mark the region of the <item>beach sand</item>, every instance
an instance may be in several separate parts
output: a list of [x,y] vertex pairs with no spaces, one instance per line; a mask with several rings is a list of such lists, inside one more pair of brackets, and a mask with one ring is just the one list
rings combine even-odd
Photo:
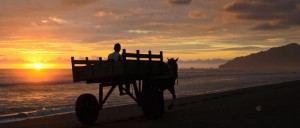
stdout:
[[233,128],[257,128],[261,127],[276,128],[300,128],[300,81],[292,81],[283,83],[254,87],[218,93],[195,96],[190,97],[178,98],[175,103],[174,109],[170,111],[166,110],[165,114],[161,118],[148,120],[144,117],[140,108],[136,104],[107,108],[100,111],[99,117],[95,125],[91,126],[86,126],[78,122],[74,113],[52,116],[34,119],[29,119],[22,121],[3,124],[0,125],[1,128],[58,128],[62,127],[67,128],[82,128],[86,127],[105,128],[175,128]]

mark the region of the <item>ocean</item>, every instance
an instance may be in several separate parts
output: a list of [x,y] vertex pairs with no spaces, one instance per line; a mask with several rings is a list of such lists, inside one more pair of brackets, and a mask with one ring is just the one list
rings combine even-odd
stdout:
[[[87,84],[84,82],[73,83],[71,71],[70,69],[43,69],[39,70],[21,69],[0,69],[0,123],[15,121],[67,113],[72,113],[75,109],[74,105],[78,96],[84,93],[90,93],[98,97],[98,84]],[[300,71],[250,71],[224,71],[209,69],[179,69],[179,74],[178,85],[175,85],[176,93],[177,97],[184,97],[203,94],[220,92],[224,91],[250,87],[282,82],[296,80],[300,80]],[[115,90],[108,100],[104,107],[108,107],[136,103],[128,96],[119,96],[119,92]],[[166,91],[164,92],[166,99],[170,99],[171,97],[170,92]],[[108,88],[104,88],[104,91],[108,92]]]

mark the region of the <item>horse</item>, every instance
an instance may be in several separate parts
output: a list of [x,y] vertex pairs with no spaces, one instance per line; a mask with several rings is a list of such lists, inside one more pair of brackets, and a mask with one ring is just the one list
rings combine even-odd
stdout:
[[168,69],[166,70],[166,74],[170,76],[170,77],[167,81],[167,82],[162,84],[165,84],[160,87],[160,88],[163,93],[164,91],[164,90],[168,89],[172,95],[172,101],[170,105],[169,103],[168,109],[171,110],[173,108],[174,102],[176,98],[175,90],[174,86],[177,78],[178,81],[178,63],[177,65],[178,57],[177,59],[171,58],[172,59],[168,59],[167,65],[168,67],[164,69]]
[[[176,79],[178,79],[178,63],[177,65],[178,58],[176,59],[173,58],[169,59],[168,57],[168,61],[167,63],[163,63],[163,77],[159,78],[153,78],[146,80],[143,81],[143,84],[149,86],[155,87],[157,89],[161,92],[163,98],[163,92],[168,89],[172,96],[172,100],[170,104],[168,106],[168,110],[170,110],[173,108],[174,102],[176,98],[175,90],[174,86],[176,82]],[[162,103],[163,105],[163,102]]]

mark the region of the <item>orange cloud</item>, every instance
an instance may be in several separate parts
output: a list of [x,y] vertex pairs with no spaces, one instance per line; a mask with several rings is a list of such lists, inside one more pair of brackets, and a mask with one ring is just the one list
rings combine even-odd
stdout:
[[197,11],[192,11],[188,13],[188,17],[196,19],[203,18],[205,18],[207,16],[202,13],[203,12]]
[[53,16],[51,17],[49,17],[49,19],[55,22],[59,23],[63,23],[67,22],[67,21],[57,17]]
[[97,16],[102,17],[107,15],[105,11],[99,11],[94,15]]
[[106,12],[104,11],[99,11],[94,15],[98,17],[102,17],[106,16],[111,17],[118,20],[121,19],[125,18],[123,17],[125,16],[120,14],[114,13],[111,11]]

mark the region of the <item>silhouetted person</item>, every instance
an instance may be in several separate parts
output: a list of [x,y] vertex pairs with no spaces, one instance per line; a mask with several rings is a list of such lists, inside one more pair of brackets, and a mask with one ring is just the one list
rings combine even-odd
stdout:
[[[119,53],[121,49],[121,45],[118,43],[117,42],[114,46],[114,52],[108,55],[108,60],[114,60],[116,62],[122,61],[123,60],[121,54]],[[119,86],[119,89],[120,95],[124,95],[126,93],[124,93],[122,88],[122,84],[117,85]],[[129,87],[130,89],[130,85],[128,84],[127,83],[125,88],[128,93],[130,91]]]
[[119,52],[120,52],[121,48],[121,45],[118,43],[117,42],[114,46],[114,52],[108,55],[108,60],[112,59],[113,60],[116,62],[121,61],[122,61],[122,57]]

